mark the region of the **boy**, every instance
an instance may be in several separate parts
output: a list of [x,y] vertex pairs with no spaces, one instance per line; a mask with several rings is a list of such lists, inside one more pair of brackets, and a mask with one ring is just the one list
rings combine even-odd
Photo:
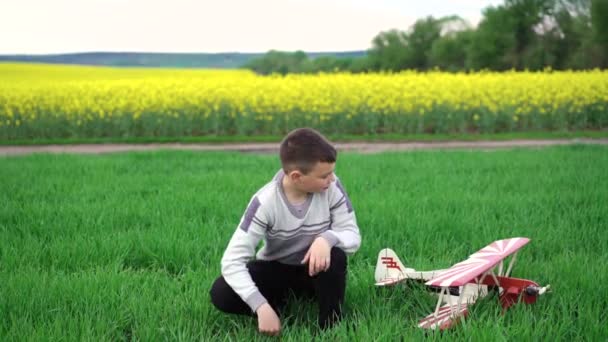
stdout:
[[[252,198],[222,258],[222,275],[214,283],[210,292],[212,303],[220,310],[228,313],[257,315],[259,332],[278,336],[281,328],[277,313],[283,308],[290,291],[297,296],[315,296],[319,305],[318,323],[324,330],[340,320],[346,284],[347,266],[346,253],[353,253],[359,248],[361,240],[354,211],[348,196],[334,174],[337,153],[333,146],[319,133],[313,129],[303,128],[290,132],[283,140],[280,146],[280,156],[282,168],[271,181],[259,190]],[[256,260],[251,261],[258,243],[264,238],[264,246],[257,252]]]

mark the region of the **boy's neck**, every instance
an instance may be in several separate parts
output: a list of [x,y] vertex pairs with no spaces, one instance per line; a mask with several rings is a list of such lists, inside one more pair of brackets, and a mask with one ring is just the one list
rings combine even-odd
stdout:
[[304,202],[308,198],[308,193],[304,191],[299,190],[293,183],[287,175],[285,175],[282,180],[282,186],[286,197],[290,203],[296,205]]

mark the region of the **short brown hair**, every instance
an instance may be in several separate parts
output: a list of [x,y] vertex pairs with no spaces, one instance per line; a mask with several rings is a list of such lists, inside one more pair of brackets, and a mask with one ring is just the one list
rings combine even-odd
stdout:
[[281,143],[280,148],[280,157],[283,169],[287,173],[296,169],[305,174],[309,173],[318,162],[334,163],[337,158],[337,153],[335,149],[327,139],[321,134],[315,130],[310,128],[299,128],[288,133]]

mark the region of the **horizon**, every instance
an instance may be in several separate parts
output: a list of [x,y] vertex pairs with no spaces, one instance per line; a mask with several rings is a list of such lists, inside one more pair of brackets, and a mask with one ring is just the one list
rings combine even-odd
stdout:
[[[145,51],[82,51],[72,52],[50,53],[15,54],[11,53],[4,54],[0,54],[0,56],[56,56],[73,55],[96,54],[149,54],[194,55],[202,54],[211,55],[236,54],[264,54],[270,51],[269,49],[268,51],[248,52],[233,51],[213,52],[183,52]],[[307,54],[321,54],[344,53],[350,53],[367,52],[367,50],[332,51],[314,51],[294,50],[290,51],[284,50],[273,50],[275,51],[293,53],[291,52],[302,51]]]
[[254,3],[243,0],[226,0],[220,3],[208,1],[184,0],[147,2],[143,0],[89,0],[85,2],[74,0],[56,0],[52,2],[40,0],[6,0],[0,6],[0,32],[9,32],[1,40],[0,55],[53,55],[102,52],[133,53],[261,53],[269,51],[343,52],[368,50],[374,37],[379,33],[393,29],[406,30],[417,20],[429,16],[438,18],[449,15],[458,15],[474,26],[480,21],[483,8],[502,4],[504,0],[461,0],[457,4],[449,0],[428,0],[424,3],[406,3],[396,0],[330,0],[264,0]]

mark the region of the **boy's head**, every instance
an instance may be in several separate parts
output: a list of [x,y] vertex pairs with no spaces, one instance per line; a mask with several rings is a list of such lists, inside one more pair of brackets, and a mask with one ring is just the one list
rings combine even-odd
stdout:
[[327,188],[333,179],[333,172],[337,156],[337,152],[330,142],[318,132],[313,129],[307,128],[300,128],[292,131],[284,138],[280,146],[280,157],[283,169],[286,174],[295,181],[311,191],[320,191]]

